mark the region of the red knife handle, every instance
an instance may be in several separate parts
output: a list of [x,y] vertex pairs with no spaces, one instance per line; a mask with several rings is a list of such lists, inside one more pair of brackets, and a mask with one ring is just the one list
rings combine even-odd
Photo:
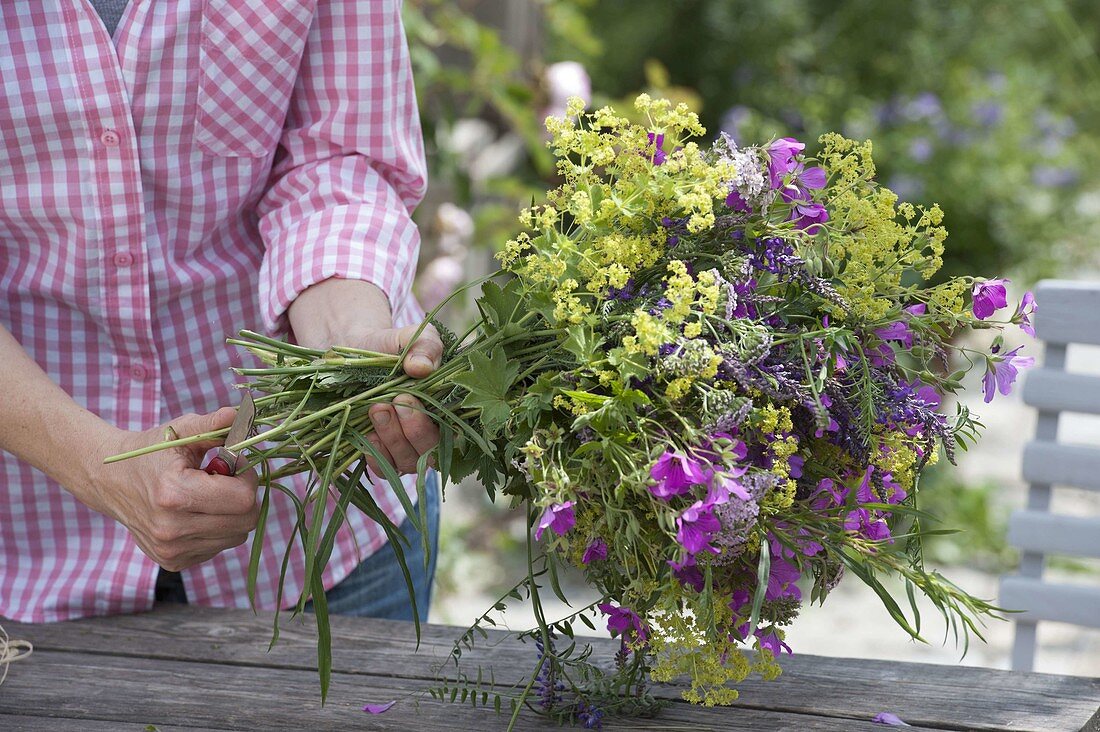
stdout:
[[233,472],[232,468],[226,460],[219,456],[214,456],[204,469],[206,473],[212,475],[216,474],[226,476],[232,476]]

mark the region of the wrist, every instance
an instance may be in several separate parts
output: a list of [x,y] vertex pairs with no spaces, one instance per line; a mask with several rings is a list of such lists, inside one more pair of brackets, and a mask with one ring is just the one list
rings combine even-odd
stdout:
[[78,421],[77,426],[84,439],[74,443],[75,449],[58,461],[53,478],[77,498],[88,505],[96,507],[99,502],[96,497],[102,491],[112,467],[104,464],[105,458],[125,451],[125,439],[129,433],[108,423],[89,412],[84,412]]
[[384,292],[374,284],[365,281],[330,278],[311,286],[298,295],[288,310],[288,319],[293,333],[298,343],[315,348],[325,349],[333,345],[355,345],[370,332],[393,327],[390,304]]

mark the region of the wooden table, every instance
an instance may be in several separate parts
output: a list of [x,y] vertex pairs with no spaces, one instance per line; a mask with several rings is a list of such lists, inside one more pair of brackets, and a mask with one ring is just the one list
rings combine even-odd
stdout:
[[[459,630],[441,626],[426,626],[420,652],[413,653],[412,624],[334,617],[334,675],[328,703],[322,708],[314,662],[314,635],[306,622],[285,622],[279,643],[270,653],[271,615],[176,606],[141,615],[103,618],[48,625],[4,624],[11,637],[33,641],[34,655],[11,666],[7,681],[0,688],[0,730],[66,731],[169,730],[503,730],[508,718],[487,708],[437,702],[426,693]],[[1100,679],[1007,672],[983,669],[794,655],[783,660],[784,674],[775,682],[744,682],[741,699],[730,708],[701,708],[677,701],[653,720],[605,720],[604,729],[769,730],[886,730],[870,721],[877,712],[890,711],[920,730],[1100,730]],[[536,663],[533,647],[494,635],[467,658],[473,663],[491,661],[497,682],[514,683]],[[517,729],[551,729],[552,725],[525,713]],[[398,702],[384,715],[365,714],[364,703]],[[674,685],[658,685],[655,694],[676,700],[680,690]],[[597,643],[609,658],[618,644],[600,639]]]

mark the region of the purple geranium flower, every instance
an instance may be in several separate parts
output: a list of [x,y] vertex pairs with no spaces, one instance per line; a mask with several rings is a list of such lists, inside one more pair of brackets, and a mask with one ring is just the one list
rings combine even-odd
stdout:
[[540,539],[545,529],[550,528],[560,536],[568,532],[575,524],[574,501],[567,501],[561,504],[553,504],[547,507],[540,518],[535,534],[536,541]]
[[647,638],[647,629],[638,614],[626,607],[616,607],[608,603],[600,603],[598,607],[602,613],[608,616],[607,628],[609,632],[623,636],[629,641],[645,642]]
[[780,639],[774,629],[766,630],[758,629],[753,633],[758,639],[760,648],[769,650],[776,659],[780,655],[781,651],[785,651],[789,655],[793,654],[791,647]]
[[650,470],[651,477],[659,482],[648,488],[655,497],[667,500],[673,496],[688,493],[692,485],[708,483],[711,476],[708,463],[667,450],[657,461]]
[[1036,334],[1034,328],[1031,322],[1031,316],[1037,311],[1037,305],[1032,291],[1027,291],[1023,296],[1020,303],[1013,316],[1013,322],[1018,320],[1021,330],[1034,338]]
[[582,557],[582,563],[586,565],[595,560],[604,560],[607,558],[608,548],[606,542],[601,538],[597,538],[590,543],[586,548]]
[[1020,369],[1031,367],[1034,363],[1034,357],[1020,356],[1016,355],[1022,346],[1000,356],[995,355],[987,361],[987,370],[983,378],[984,401],[988,403],[992,401],[995,392],[999,390],[1002,395],[1008,395],[1013,384],[1016,380]]
[[810,234],[816,234],[819,226],[829,220],[829,213],[822,204],[805,201],[800,201],[795,203],[789,220],[795,221],[795,227],[806,231]]
[[[801,599],[801,592],[796,583],[802,574],[797,565],[784,558],[780,551],[776,551],[777,547],[773,545],[768,585],[765,596],[768,601],[783,598]],[[781,551],[783,547],[778,547]]]
[[682,562],[678,562],[674,560],[668,560],[667,563],[672,569],[674,575],[681,584],[692,587],[697,592],[702,592],[705,586],[705,579],[702,573],[699,569],[693,556],[689,555]]
[[710,537],[722,527],[718,518],[713,515],[712,504],[701,501],[697,501],[688,508],[675,520],[678,528],[676,540],[688,553],[693,555],[705,550],[714,553],[719,551],[710,544]]
[[726,203],[727,207],[736,211],[750,213],[754,210],[736,189],[727,196]]
[[896,341],[902,344],[903,347],[907,349],[911,348],[913,344],[913,334],[907,322],[903,321],[896,321],[883,328],[878,329],[874,332],[882,341]]
[[974,316],[979,320],[983,320],[989,317],[997,310],[1007,306],[1007,295],[1005,285],[1011,280],[1000,278],[975,283],[972,292]]
[[769,162],[769,174],[771,189],[779,189],[782,185],[783,179],[786,174],[796,169],[798,165],[794,159],[806,146],[793,138],[781,138],[774,141],[768,148]]

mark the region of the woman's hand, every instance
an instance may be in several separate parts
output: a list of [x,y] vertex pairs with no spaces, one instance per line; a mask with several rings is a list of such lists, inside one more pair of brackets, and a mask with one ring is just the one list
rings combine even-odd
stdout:
[[[290,307],[288,315],[297,342],[305,346],[324,350],[334,345],[348,346],[382,353],[399,354],[415,336],[419,326],[392,327],[389,304],[381,290],[367,282],[333,278],[314,285],[302,292]],[[399,473],[414,473],[420,456],[432,450],[439,440],[438,426],[423,411],[421,403],[411,395],[400,395],[390,404],[376,404],[369,409],[374,431],[367,438]],[[439,367],[444,349],[436,328],[427,324],[413,342],[403,362],[404,373],[415,378],[423,378]],[[368,465],[375,475],[383,475],[373,457],[368,457]]]
[[[257,477],[252,469],[234,476],[208,475],[199,464],[207,450],[222,443],[208,440],[98,467],[89,487],[73,491],[82,502],[125,525],[142,551],[164,569],[176,571],[202,563],[223,551],[243,544],[258,522]],[[187,437],[228,427],[236,416],[234,408],[223,408],[210,414],[182,416],[161,427],[142,432],[112,431],[99,451],[107,455],[123,453],[163,441],[168,427],[177,437]]]

